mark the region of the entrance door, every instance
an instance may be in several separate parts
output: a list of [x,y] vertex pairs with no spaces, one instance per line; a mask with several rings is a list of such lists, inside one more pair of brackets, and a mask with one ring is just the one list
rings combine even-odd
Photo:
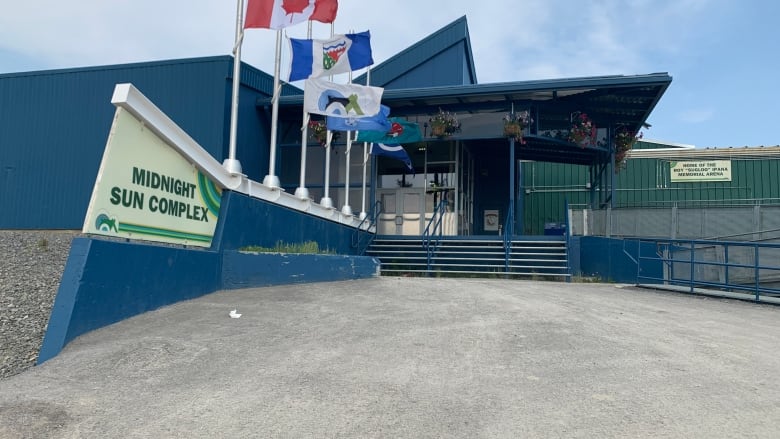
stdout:
[[399,188],[395,189],[378,189],[377,193],[382,205],[382,214],[378,217],[377,233],[381,235],[422,235],[424,226],[424,197],[423,188]]

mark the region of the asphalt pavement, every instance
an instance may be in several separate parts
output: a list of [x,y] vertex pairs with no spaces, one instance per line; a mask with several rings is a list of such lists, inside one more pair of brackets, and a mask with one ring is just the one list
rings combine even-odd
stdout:
[[220,292],[150,312],[84,335],[70,343],[57,358],[0,382],[0,438],[441,438],[701,438],[738,437],[775,438],[780,436],[780,307],[609,284],[560,283],[539,281],[383,277],[356,281],[293,285]]

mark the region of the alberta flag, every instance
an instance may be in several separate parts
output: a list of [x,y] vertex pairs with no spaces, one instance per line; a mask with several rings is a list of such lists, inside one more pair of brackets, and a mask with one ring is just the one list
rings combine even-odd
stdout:
[[318,21],[325,23],[332,23],[336,17],[338,6],[338,0],[248,0],[244,28],[257,28],[280,29],[309,20]]
[[335,131],[355,131],[374,130],[384,132],[391,130],[391,123],[388,118],[390,112],[390,108],[384,105],[380,105],[380,112],[374,116],[361,118],[344,117],[328,116],[326,125],[328,130]]
[[370,43],[370,33],[366,31],[361,33],[338,35],[326,40],[298,39],[290,38],[292,54],[289,81],[294,81],[304,79],[344,73],[367,67],[373,64],[372,53]]
[[382,131],[378,130],[368,131],[363,130],[358,133],[357,142],[374,142],[387,144],[410,143],[422,141],[422,134],[418,124],[399,118],[390,118],[390,129]]
[[325,80],[313,78],[305,80],[304,95],[304,110],[309,113],[329,116],[348,117],[356,118],[371,117],[379,113],[381,100],[384,89],[380,87],[376,87],[353,84],[337,84]]
[[390,157],[405,163],[410,172],[414,172],[410,157],[403,147],[401,145],[395,144],[372,143],[370,153],[373,155]]

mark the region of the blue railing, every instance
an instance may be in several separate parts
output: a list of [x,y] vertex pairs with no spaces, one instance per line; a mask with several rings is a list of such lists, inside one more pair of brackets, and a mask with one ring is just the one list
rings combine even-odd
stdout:
[[[369,231],[361,233],[366,224],[376,226],[379,215],[382,213],[382,206],[381,201],[377,200],[368,213],[365,218],[362,219],[357,228],[353,233],[352,238],[352,247],[357,249],[357,255],[363,255],[377,234]],[[368,236],[364,243],[364,236]]]
[[423,246],[426,250],[427,260],[427,270],[430,271],[433,257],[439,245],[443,231],[442,222],[444,214],[446,210],[447,202],[446,197],[444,197],[435,208],[431,219],[426,226],[422,238]]
[[[757,303],[764,297],[780,297],[780,244],[748,242],[668,239],[638,239],[637,254],[637,282],[683,286],[694,294],[696,288],[713,289],[720,291],[749,293]],[[660,277],[647,274],[658,273],[659,262],[662,268]],[[655,248],[651,253],[647,247]]]
[[505,272],[509,272],[510,267],[511,245],[512,237],[513,233],[514,217],[514,213],[512,207],[512,203],[510,203],[507,209],[507,213],[505,222],[503,228],[503,242],[505,254]]
[[572,271],[570,259],[569,254],[571,246],[571,232],[570,217],[568,200],[566,197],[564,200],[564,214],[565,218],[564,225],[565,246],[566,256],[566,271],[569,276],[566,277],[567,282],[571,282],[572,275]]

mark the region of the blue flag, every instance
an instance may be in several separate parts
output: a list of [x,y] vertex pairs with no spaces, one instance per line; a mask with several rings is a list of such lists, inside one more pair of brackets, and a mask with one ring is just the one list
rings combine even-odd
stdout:
[[390,118],[391,126],[389,130],[359,131],[357,138],[357,142],[372,142],[388,144],[412,143],[422,141],[422,134],[418,123],[412,122],[399,118]]
[[327,129],[333,131],[360,131],[369,130],[385,132],[391,130],[391,124],[388,118],[390,112],[390,108],[384,105],[380,105],[380,112],[376,115],[371,117],[359,118],[347,117],[327,116]]
[[370,43],[370,33],[366,31],[361,33],[341,35],[336,35],[327,40],[300,39],[290,38],[291,49],[292,53],[289,81],[320,77],[353,71],[372,65],[373,61]]
[[408,154],[402,146],[398,144],[394,144],[372,143],[370,153],[373,155],[389,157],[404,162],[409,170],[414,173],[414,169],[412,165],[411,160]]

